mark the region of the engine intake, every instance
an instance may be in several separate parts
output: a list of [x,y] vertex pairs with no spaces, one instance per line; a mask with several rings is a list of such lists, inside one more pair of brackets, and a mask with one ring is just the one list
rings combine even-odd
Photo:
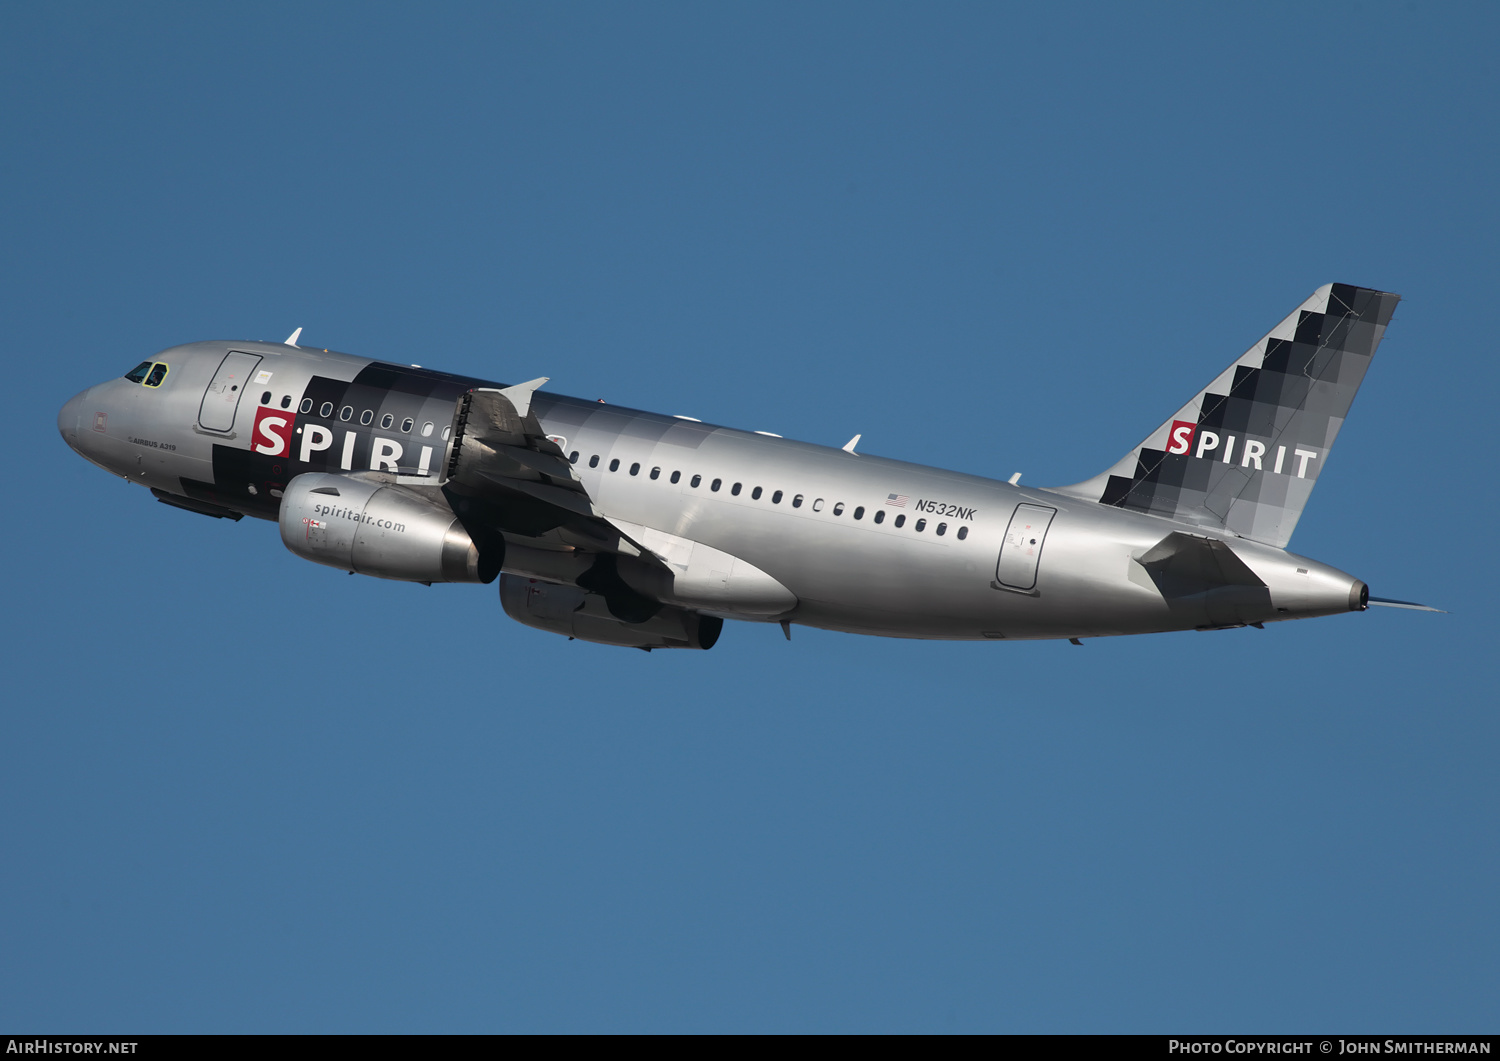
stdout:
[[283,543],[296,555],[325,565],[382,578],[421,582],[490,583],[500,571],[503,545],[498,541],[482,552],[435,488],[419,490],[360,476],[305,472],[289,481],[280,508],[279,524]]

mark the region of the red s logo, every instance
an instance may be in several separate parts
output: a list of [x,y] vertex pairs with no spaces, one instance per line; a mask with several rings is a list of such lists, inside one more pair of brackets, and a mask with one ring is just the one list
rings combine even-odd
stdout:
[[290,453],[294,414],[292,410],[283,410],[260,406],[257,410],[252,433],[252,449],[258,453],[275,456],[286,456]]
[[1190,451],[1193,438],[1197,425],[1191,421],[1173,421],[1169,432],[1166,453],[1171,454],[1185,455]]

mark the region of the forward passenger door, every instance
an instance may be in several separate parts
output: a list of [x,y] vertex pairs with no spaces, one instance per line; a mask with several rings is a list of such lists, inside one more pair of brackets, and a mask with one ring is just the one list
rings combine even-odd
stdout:
[[207,431],[228,432],[233,429],[237,408],[261,356],[238,352],[230,352],[225,357],[207,388],[200,406],[199,423]]

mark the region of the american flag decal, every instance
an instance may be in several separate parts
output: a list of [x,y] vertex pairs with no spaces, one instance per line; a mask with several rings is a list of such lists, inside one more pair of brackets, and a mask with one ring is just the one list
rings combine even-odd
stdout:
[[906,507],[909,501],[909,496],[893,493],[888,495],[886,504],[895,507]]

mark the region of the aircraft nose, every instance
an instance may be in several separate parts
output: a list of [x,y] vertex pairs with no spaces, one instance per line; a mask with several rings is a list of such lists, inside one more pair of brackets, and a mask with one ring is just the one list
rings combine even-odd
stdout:
[[64,440],[71,447],[76,449],[79,426],[79,420],[86,402],[89,391],[84,391],[74,396],[63,406],[58,415],[58,429]]

